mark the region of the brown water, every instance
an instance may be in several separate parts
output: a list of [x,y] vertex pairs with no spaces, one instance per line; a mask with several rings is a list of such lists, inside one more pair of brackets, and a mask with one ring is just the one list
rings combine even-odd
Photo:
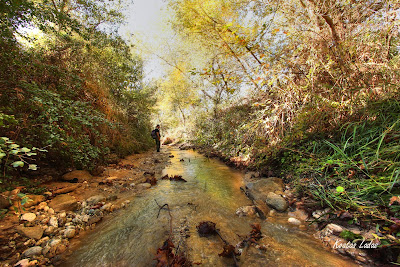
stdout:
[[[244,239],[238,236],[247,236],[251,230],[250,223],[257,222],[261,224],[264,237],[260,242],[268,247],[266,251],[262,251],[251,246],[240,258],[239,266],[356,266],[351,261],[330,252],[325,249],[322,244],[313,238],[311,234],[286,224],[287,218],[282,215],[280,219],[269,220],[262,222],[259,218],[238,217],[234,214],[238,207],[252,204],[241,192],[239,187],[243,185],[241,173],[230,168],[217,160],[209,159],[193,151],[181,151],[172,149],[171,152],[175,157],[171,159],[171,164],[159,176],[166,174],[172,175],[180,174],[188,183],[160,180],[158,185],[133,198],[128,208],[123,210],[114,217],[99,225],[94,233],[87,235],[81,246],[71,256],[63,266],[155,266],[154,258],[156,251],[169,236],[169,214],[163,209],[157,219],[159,209],[155,200],[161,205],[167,203],[171,209],[173,234],[175,245],[180,244],[180,251],[185,251],[191,260],[204,266],[233,266],[233,260],[217,256],[222,251],[223,243],[218,237],[200,238],[195,229],[199,222],[209,220],[215,222],[223,237],[233,245]],[[179,232],[184,227],[188,228],[190,237],[185,238],[180,236]],[[178,161],[184,158],[184,162]]]

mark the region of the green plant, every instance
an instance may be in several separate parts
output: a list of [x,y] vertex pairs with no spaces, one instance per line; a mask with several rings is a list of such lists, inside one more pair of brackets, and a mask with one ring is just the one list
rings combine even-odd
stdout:
[[21,147],[12,140],[6,137],[0,137],[0,163],[2,167],[2,174],[4,178],[7,172],[12,168],[16,169],[21,168],[28,164],[27,169],[32,170],[37,170],[37,165],[29,162],[34,159],[32,158],[37,155],[37,152],[48,152],[44,149],[39,149],[35,147],[29,148],[25,147]]

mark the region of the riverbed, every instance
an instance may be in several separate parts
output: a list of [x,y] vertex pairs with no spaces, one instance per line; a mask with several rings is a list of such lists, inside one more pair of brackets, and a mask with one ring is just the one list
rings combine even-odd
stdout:
[[[221,234],[230,244],[235,245],[249,235],[252,223],[260,223],[263,237],[259,242],[259,248],[253,245],[243,250],[238,262],[239,266],[357,266],[352,261],[326,249],[323,244],[312,236],[312,229],[303,229],[287,224],[287,216],[282,214],[264,221],[256,217],[239,217],[234,213],[238,207],[252,205],[240,189],[243,184],[243,173],[227,166],[218,160],[207,158],[193,151],[187,150],[169,149],[173,157],[169,165],[161,172],[156,174],[157,179],[165,175],[181,175],[187,182],[159,180],[157,185],[132,198],[129,206],[98,226],[94,232],[87,234],[78,249],[76,249],[62,266],[156,266],[154,258],[157,250],[170,235],[176,247],[187,256],[189,260],[201,266],[233,266],[234,260],[218,256],[222,252],[223,243],[219,237],[199,237],[196,227],[201,221],[211,221],[215,223]],[[167,210],[158,208],[167,203],[171,216]],[[171,233],[170,222],[173,228]]]

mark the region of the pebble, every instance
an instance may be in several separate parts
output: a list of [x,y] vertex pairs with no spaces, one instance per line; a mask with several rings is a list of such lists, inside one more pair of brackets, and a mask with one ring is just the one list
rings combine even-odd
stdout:
[[49,214],[51,215],[55,214],[55,212],[53,208],[49,208],[48,211]]
[[36,214],[32,213],[25,213],[21,216],[21,220],[31,222],[35,220],[36,218]]
[[42,245],[47,243],[48,242],[50,238],[47,236],[45,237],[44,237],[37,242],[36,245],[37,246],[42,246]]
[[52,226],[49,226],[49,227],[45,229],[44,233],[47,235],[51,235],[55,233],[56,227]]
[[288,222],[291,224],[295,225],[299,226],[297,225],[301,225],[301,221],[295,218],[291,217],[292,218],[288,218]]
[[52,226],[56,228],[58,227],[58,220],[55,216],[51,216],[49,221],[49,225]]
[[342,227],[339,225],[331,223],[330,225],[329,223],[326,227],[326,229],[332,232],[333,234],[338,235],[343,231],[343,227]]
[[75,236],[76,230],[73,228],[67,228],[64,233],[64,236],[67,238],[73,238]]

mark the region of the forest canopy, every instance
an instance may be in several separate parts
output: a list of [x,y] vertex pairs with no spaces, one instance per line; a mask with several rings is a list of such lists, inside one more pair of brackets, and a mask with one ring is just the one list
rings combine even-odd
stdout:
[[[175,109],[160,119],[171,124],[166,125],[198,146],[213,148],[221,157],[247,167],[257,169],[267,175],[273,174],[286,177],[302,192],[332,208],[352,208],[363,214],[375,214],[379,205],[387,207],[390,198],[398,193],[397,188],[400,171],[399,150],[400,113],[399,96],[399,34],[400,4],[393,0],[350,1],[346,0],[270,0],[266,1],[250,0],[231,1],[225,0],[169,0],[169,6],[174,15],[170,22],[183,46],[175,45],[176,51],[182,51],[180,57],[170,52],[163,55],[171,70],[167,77],[169,83],[160,85],[163,95],[158,101],[164,103],[167,88],[178,88],[183,84],[181,80],[174,80],[180,84],[170,85],[178,71],[185,82],[185,88],[197,97],[196,101],[186,103],[185,112]],[[182,126],[180,130],[176,130],[177,125]]]

